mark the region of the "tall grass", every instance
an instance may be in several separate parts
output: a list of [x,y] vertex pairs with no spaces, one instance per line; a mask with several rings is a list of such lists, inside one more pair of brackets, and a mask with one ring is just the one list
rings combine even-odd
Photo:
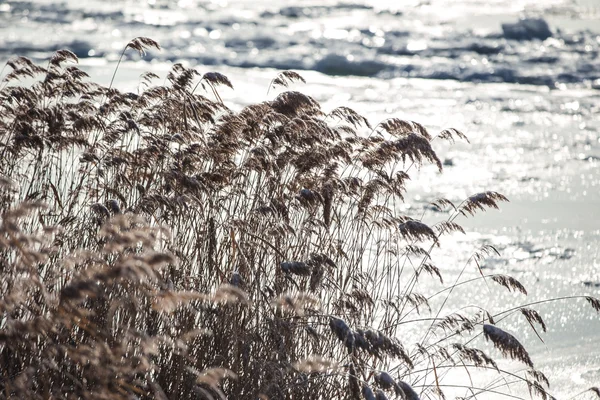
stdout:
[[[418,280],[435,279],[443,282],[444,270],[437,267],[431,254],[445,234],[464,231],[457,221],[460,215],[473,215],[508,199],[496,192],[478,193],[457,204],[441,198],[431,206],[448,211],[448,217],[433,226],[399,213],[410,171],[426,163],[443,168],[432,146],[439,140],[467,139],[453,128],[432,136],[420,123],[392,118],[373,125],[349,107],[339,107],[326,113],[314,99],[296,91],[283,91],[273,99],[234,112],[224,105],[217,91],[224,85],[234,87],[226,76],[215,72],[203,74],[175,63],[163,87],[152,85],[155,74],[143,74],[139,93],[127,93],[87,81],[87,74],[75,66],[76,56],[65,50],[55,53],[44,68],[21,56],[10,61],[0,87],[0,367],[0,398],[169,399],[444,399],[444,391],[457,386],[448,378],[451,371],[470,377],[472,368],[494,370],[498,378],[464,385],[464,399],[481,399],[492,393],[510,393],[514,385],[524,385],[542,399],[551,399],[548,382],[517,338],[502,328],[504,318],[521,314],[536,332],[547,329],[541,315],[528,306],[514,307],[492,316],[483,306],[473,313],[448,309],[447,302],[457,287],[483,281],[527,294],[524,286],[511,276],[484,274],[478,263],[496,249],[487,245],[474,253],[458,277],[434,295],[418,293]],[[294,72],[283,72],[272,81],[270,91],[304,79]],[[490,354],[516,360],[526,366],[520,373],[502,369]],[[159,44],[147,38],[136,38],[125,47],[142,52]],[[419,343],[402,343],[403,332],[419,329],[422,334]],[[483,335],[489,342],[484,349],[474,348],[473,340]],[[480,278],[465,278],[466,268],[479,269]],[[582,296],[599,312],[600,299]],[[18,84],[22,77],[34,80],[32,84]],[[597,387],[583,393],[600,395]]]

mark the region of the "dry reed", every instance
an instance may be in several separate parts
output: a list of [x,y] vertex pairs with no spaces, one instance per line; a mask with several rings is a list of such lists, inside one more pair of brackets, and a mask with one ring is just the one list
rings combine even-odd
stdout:
[[[447,198],[433,202],[434,207],[455,210],[448,219],[433,226],[397,213],[411,166],[429,163],[441,170],[442,165],[432,146],[433,139],[467,139],[452,128],[432,137],[421,123],[392,118],[372,127],[366,119],[350,108],[340,107],[326,114],[315,100],[299,92],[285,91],[273,99],[234,112],[224,105],[218,92],[220,86],[234,87],[227,77],[214,71],[203,74],[175,63],[164,86],[151,86],[156,75],[147,72],[140,79],[140,93],[127,93],[90,82],[71,51],[58,51],[43,68],[22,57],[11,60],[0,87],[0,210],[0,398],[165,399],[317,399],[421,399],[442,397],[447,370],[487,368],[527,386],[543,398],[549,398],[547,377],[535,369],[526,350],[515,337],[496,326],[506,315],[451,313],[415,290],[416,280],[424,270],[443,283],[443,272],[432,262],[431,251],[445,233],[464,232],[454,218],[490,208],[507,199],[496,191],[475,194],[456,207]],[[485,351],[456,342],[459,335],[469,338],[485,335],[504,355],[527,364],[527,373],[503,371]],[[405,319],[413,310],[435,315],[422,342],[413,347],[401,342]],[[142,52],[161,47],[151,39],[137,37],[124,48]],[[269,89],[305,80],[288,70],[275,77]],[[507,289],[528,293],[516,279],[495,274],[490,278]],[[532,327],[547,329],[540,315],[530,308],[517,308]],[[494,249],[488,245],[470,259],[477,264]],[[466,398],[475,398],[488,390],[465,387]],[[412,278],[400,272],[408,260],[415,266]],[[600,300],[586,296],[593,309],[600,312]],[[34,79],[32,84],[19,84],[21,78]]]

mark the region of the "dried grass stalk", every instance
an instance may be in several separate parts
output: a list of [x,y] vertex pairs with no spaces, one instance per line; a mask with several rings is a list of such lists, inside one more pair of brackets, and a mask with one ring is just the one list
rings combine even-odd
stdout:
[[520,342],[515,337],[499,328],[488,324],[484,324],[483,329],[484,337],[492,342],[496,348],[500,350],[502,354],[513,359],[518,360],[533,368],[533,363],[530,358],[529,354]]
[[523,285],[519,281],[512,277],[505,275],[495,275],[490,278],[495,282],[506,288],[510,291],[518,291],[526,295],[527,295],[527,291]]
[[435,243],[439,242],[437,236],[433,230],[427,225],[419,221],[413,220],[409,220],[399,225],[399,230],[401,235],[405,238],[410,241],[417,241],[430,240]]
[[306,83],[305,79],[301,75],[294,71],[287,70],[280,73],[274,78],[269,86],[269,90],[278,86],[287,87],[294,82],[299,82]]
[[[454,210],[446,220],[430,225],[398,213],[412,167],[430,163],[443,168],[427,129],[419,123],[391,117],[371,129],[367,118],[345,106],[324,114],[318,101],[294,90],[237,111],[225,107],[216,88],[233,86],[229,78],[217,72],[201,73],[176,62],[162,83],[153,72],[142,74],[137,94],[90,82],[71,51],[61,49],[42,67],[23,57],[10,59],[0,89],[0,298],[0,360],[0,398],[90,398],[121,399],[270,398],[385,399],[389,396],[412,400],[420,398],[406,381],[419,382],[426,397],[443,397],[446,370],[476,367],[495,368],[495,362],[481,351],[452,343],[456,334],[473,336],[486,319],[493,325],[492,315],[482,309],[473,315],[446,310],[451,303],[432,301],[416,289],[423,270],[443,281],[431,250],[443,233],[464,232],[454,217],[496,207],[507,198],[495,192],[483,192],[456,206],[448,199],[438,199],[428,207],[436,211]],[[485,324],[484,335],[507,356],[532,364],[519,342],[501,329]],[[543,398],[548,398],[546,377],[535,369],[509,375]],[[130,48],[140,54],[161,48],[154,40],[138,36],[124,47],[119,63]],[[399,341],[406,329],[424,329],[423,341],[407,348]],[[285,86],[305,80],[293,71],[284,71],[269,86]],[[527,292],[515,279],[496,274],[492,279],[511,291]],[[521,312],[534,329],[546,327],[539,313],[525,307]],[[486,244],[471,257],[478,265],[498,251]],[[448,129],[438,135],[442,140],[467,139],[459,131]],[[600,312],[600,300],[586,296],[593,308]],[[380,370],[396,365],[394,377]],[[201,85],[211,98],[194,92]],[[432,295],[450,296],[452,289]],[[413,311],[427,316],[414,318]]]
[[486,207],[498,209],[498,202],[505,201],[509,201],[505,196],[497,192],[487,191],[470,196],[459,208],[461,213],[466,216],[468,212],[472,217],[478,210],[485,211]]
[[600,299],[589,296],[586,296],[585,298],[587,302],[591,305],[593,309],[600,313]]

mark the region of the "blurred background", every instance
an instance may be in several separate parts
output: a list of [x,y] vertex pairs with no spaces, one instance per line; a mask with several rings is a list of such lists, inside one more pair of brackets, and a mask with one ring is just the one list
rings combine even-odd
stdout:
[[[232,109],[273,98],[277,92],[266,93],[270,81],[282,68],[300,72],[309,84],[292,87],[316,98],[326,111],[345,104],[366,116],[373,124],[393,116],[423,123],[433,134],[451,126],[464,132],[471,142],[451,146],[440,142],[434,145],[444,163],[444,173],[426,167],[412,173],[406,204],[399,212],[434,223],[446,216],[433,211],[428,203],[442,196],[457,202],[482,190],[500,191],[511,199],[501,209],[460,221],[467,229],[467,234],[445,238],[434,256],[447,281],[451,283],[473,251],[485,243],[497,246],[502,256],[490,258],[483,267],[494,273],[510,273],[530,290],[527,298],[483,285],[480,291],[457,293],[453,307],[484,303],[492,313],[523,303],[552,297],[585,294],[600,295],[600,0],[521,0],[327,1],[193,1],[125,1],[69,0],[65,1],[0,1],[0,60],[2,64],[12,56],[23,55],[43,64],[54,50],[66,48],[78,55],[81,65],[96,82],[108,85],[122,50],[133,37],[146,36],[158,41],[163,48],[141,57],[133,51],[126,52],[114,85],[125,91],[138,91],[140,73],[150,70],[163,78],[175,61],[197,68],[200,73],[217,71],[229,76],[236,90],[222,90],[221,96]],[[529,349],[536,366],[551,378],[551,392],[561,398],[600,383],[600,318],[583,300],[542,305],[538,309],[549,327],[542,344],[522,318],[503,320],[503,327],[514,333]],[[422,292],[435,290],[424,281]],[[474,265],[468,274],[477,275]]]

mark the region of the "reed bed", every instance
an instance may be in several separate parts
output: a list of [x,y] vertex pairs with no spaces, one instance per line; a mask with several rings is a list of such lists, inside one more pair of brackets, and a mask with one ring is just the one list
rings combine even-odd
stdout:
[[[474,313],[447,309],[446,303],[456,287],[482,281],[526,294],[526,288],[512,276],[486,274],[478,265],[494,248],[487,245],[474,253],[465,267],[479,270],[479,279],[466,279],[463,273],[437,293],[419,294],[417,280],[444,278],[444,271],[435,265],[433,254],[442,236],[463,231],[456,218],[495,208],[507,198],[496,192],[477,193],[457,205],[446,199],[433,200],[432,207],[446,211],[444,220],[430,226],[418,218],[399,214],[410,172],[427,163],[443,170],[433,146],[439,141],[467,140],[462,133],[452,128],[433,135],[420,123],[392,118],[374,125],[347,106],[325,111],[315,99],[286,87],[304,80],[299,74],[287,70],[274,78],[268,91],[280,93],[273,99],[232,112],[222,101],[218,91],[233,84],[217,71],[203,74],[175,63],[162,86],[153,73],[142,74],[138,93],[126,93],[88,81],[74,54],[61,49],[42,67],[21,56],[8,62],[0,86],[0,358],[0,398],[41,399],[439,399],[454,383],[447,378],[452,370],[468,376],[473,369],[495,370],[496,379],[465,385],[462,399],[481,399],[492,393],[510,393],[514,385],[525,385],[541,399],[552,399],[547,380],[516,336],[502,328],[505,318],[525,318],[536,333],[547,330],[541,315],[528,306],[517,306],[493,315],[481,307]],[[124,50],[141,52],[160,46],[149,38],[134,38]],[[516,372],[500,368],[494,358],[505,357],[521,363],[525,369]],[[417,343],[402,343],[403,331],[420,328],[423,338]],[[599,313],[600,299],[581,296]],[[474,348],[473,341],[482,336],[488,341],[484,348]],[[597,387],[576,396],[600,395]]]

